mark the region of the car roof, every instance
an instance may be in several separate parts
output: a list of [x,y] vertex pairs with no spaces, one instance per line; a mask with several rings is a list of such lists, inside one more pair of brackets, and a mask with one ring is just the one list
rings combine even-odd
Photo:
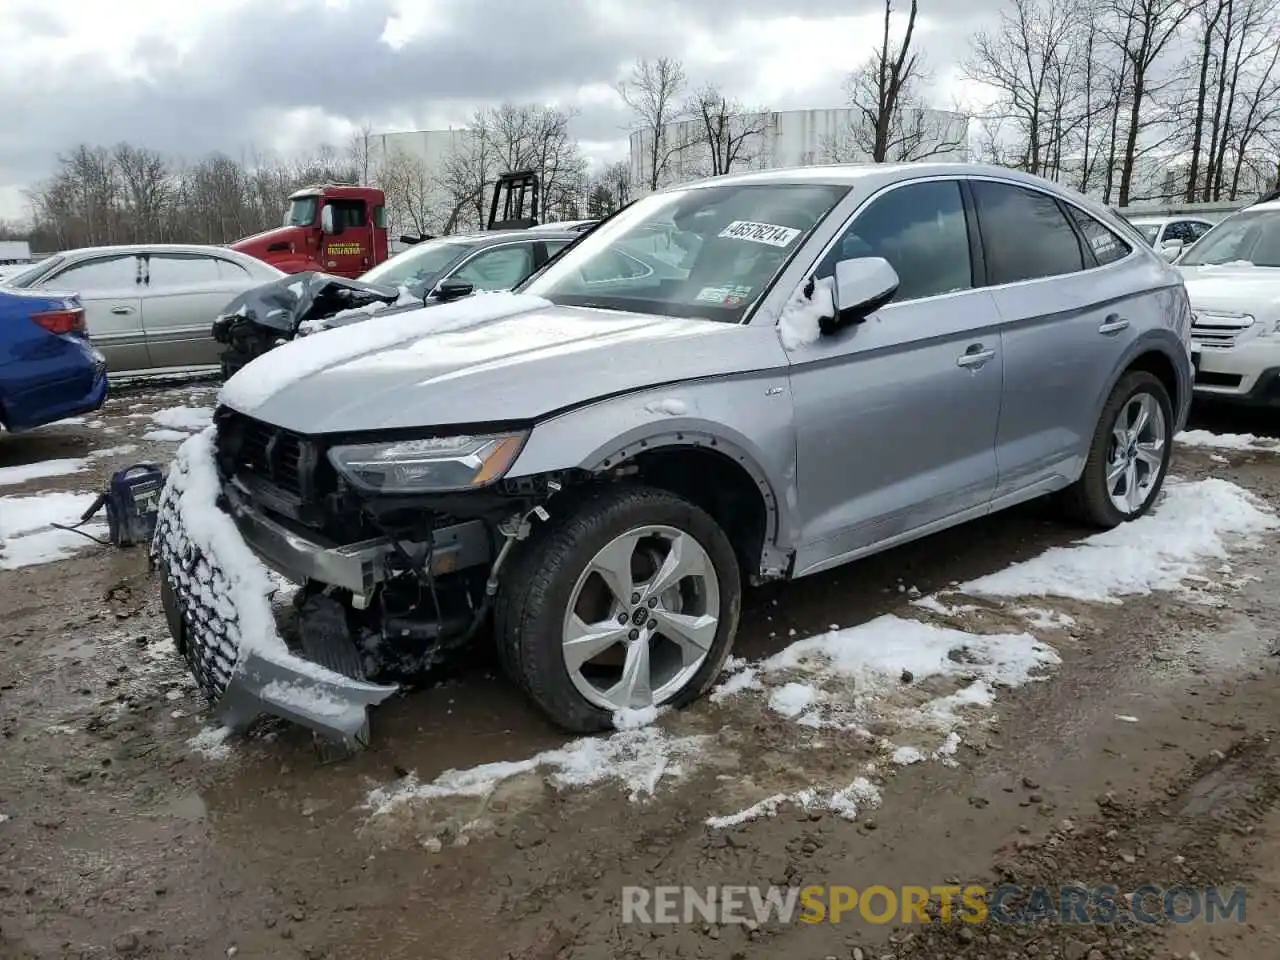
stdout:
[[215,254],[233,259],[243,259],[247,256],[226,246],[209,244],[141,243],[77,248],[60,252],[54,255],[75,258],[82,258],[90,256],[147,252],[201,254]]
[[[576,231],[544,229],[533,230],[525,229],[515,229],[513,230],[498,230],[440,236],[431,239],[436,241],[462,243],[477,245],[489,245],[497,243],[525,240],[574,239],[581,234]],[[415,245],[405,248],[412,251]]]

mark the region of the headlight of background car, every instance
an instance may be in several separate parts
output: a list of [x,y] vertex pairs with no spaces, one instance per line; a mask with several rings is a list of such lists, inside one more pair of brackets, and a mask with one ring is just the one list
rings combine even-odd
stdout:
[[527,433],[513,433],[481,436],[462,436],[335,446],[328,453],[330,461],[339,473],[360,489],[372,492],[407,494],[456,491],[484,487],[502,478],[522,448]]

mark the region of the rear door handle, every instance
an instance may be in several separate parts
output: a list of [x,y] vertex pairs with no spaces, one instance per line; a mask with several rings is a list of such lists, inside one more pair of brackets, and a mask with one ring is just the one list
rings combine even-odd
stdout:
[[979,344],[974,344],[956,360],[957,366],[964,368],[979,368],[995,356],[995,350],[986,348]]
[[132,307],[128,306],[114,306],[110,312],[115,315],[126,315],[131,314],[134,312]]
[[1098,327],[1098,332],[1105,335],[1120,332],[1130,327],[1130,320],[1121,317],[1117,314],[1111,314],[1106,317],[1102,324]]

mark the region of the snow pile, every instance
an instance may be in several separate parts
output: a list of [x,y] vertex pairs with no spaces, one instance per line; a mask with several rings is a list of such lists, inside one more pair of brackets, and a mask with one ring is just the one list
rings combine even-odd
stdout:
[[325,331],[326,336],[313,336],[297,339],[257,357],[229,379],[219,393],[219,402],[248,413],[286,387],[327,368],[431,334],[458,329],[550,306],[544,298],[520,294],[495,294],[483,297],[470,297],[428,308],[383,316],[372,316],[366,322]]
[[[962,708],[991,706],[996,686],[1018,686],[1039,678],[1042,668],[1060,663],[1057,653],[1030,634],[976,634],[886,614],[861,625],[820,634],[797,641],[775,655],[729,679],[717,693],[722,700],[727,691],[767,690],[770,710],[806,726],[860,730],[881,717],[910,685],[927,684],[927,691],[891,708],[907,723],[946,734],[963,725]],[[766,687],[765,680],[781,680],[777,686]],[[943,688],[956,688],[954,692],[940,693]]]
[[682,416],[688,413],[688,406],[684,401],[677,398],[663,398],[663,399],[651,401],[645,404],[645,411],[651,414],[671,416]]
[[194,752],[209,760],[222,760],[230,756],[231,749],[227,741],[232,734],[232,729],[225,727],[206,728],[187,741],[187,746]]
[[158,427],[184,431],[190,433],[202,430],[211,424],[214,411],[212,407],[196,407],[180,406],[160,410],[150,414],[150,418]]
[[[71,525],[78,523],[82,514],[97,498],[93,493],[51,492],[32,496],[0,497],[0,570],[10,570],[64,559],[83,547],[91,545],[91,541],[72,531],[56,529],[53,524]],[[101,537],[107,532],[105,524],[96,520],[80,528],[84,533]]]
[[1280,527],[1280,519],[1253,494],[1227,480],[1213,478],[1192,482],[1168,481],[1162,502],[1145,517],[1068,546],[1050,549],[1039,556],[957,587],[958,593],[984,597],[1053,596],[1093,602],[1118,603],[1120,597],[1178,590],[1184,579],[1206,560],[1226,557],[1229,545],[1238,539],[1247,542],[1253,535]]
[[0,486],[16,485],[35,480],[70,475],[84,471],[88,465],[88,458],[64,458],[0,468]]
[[705,823],[713,829],[723,829],[766,817],[774,817],[783,805],[793,805],[807,811],[824,810],[834,812],[848,820],[855,820],[860,810],[864,808],[874,808],[881,803],[880,789],[866,778],[858,777],[847,787],[826,793],[815,788],[809,788],[793,793],[778,793],[765,798],[738,812],[729,815],[708,817]]
[[652,796],[663,778],[681,778],[685,772],[685,766],[700,754],[707,738],[699,736],[672,737],[653,725],[621,730],[609,736],[577,739],[558,749],[545,751],[525,760],[488,763],[470,769],[445,771],[429,783],[421,783],[413,773],[391,786],[374,789],[368,796],[367,805],[377,817],[391,812],[402,805],[427,802],[454,797],[481,797],[491,795],[500,784],[513,778],[543,772],[555,789],[592,786],[612,782],[622,787],[632,801]]
[[1175,441],[1181,445],[1220,450],[1280,453],[1280,440],[1267,437],[1260,437],[1253,434],[1217,434],[1204,430],[1188,430],[1176,435]]
[[790,351],[816,341],[821,335],[820,323],[825,318],[835,317],[834,278],[827,277],[815,280],[811,297],[805,295],[807,281],[799,286],[783,308],[779,322],[779,331],[783,346]]
[[146,432],[142,435],[141,439],[145,441],[156,442],[163,442],[182,443],[191,436],[191,434],[171,429],[161,429]]

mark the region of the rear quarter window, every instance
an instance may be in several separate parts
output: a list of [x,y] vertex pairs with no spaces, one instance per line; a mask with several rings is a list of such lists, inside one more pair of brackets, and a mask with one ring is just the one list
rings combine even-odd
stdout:
[[1087,249],[1099,266],[1106,265],[1125,258],[1132,252],[1132,247],[1107,227],[1082,210],[1069,204],[1065,204],[1072,218],[1085,238]]

